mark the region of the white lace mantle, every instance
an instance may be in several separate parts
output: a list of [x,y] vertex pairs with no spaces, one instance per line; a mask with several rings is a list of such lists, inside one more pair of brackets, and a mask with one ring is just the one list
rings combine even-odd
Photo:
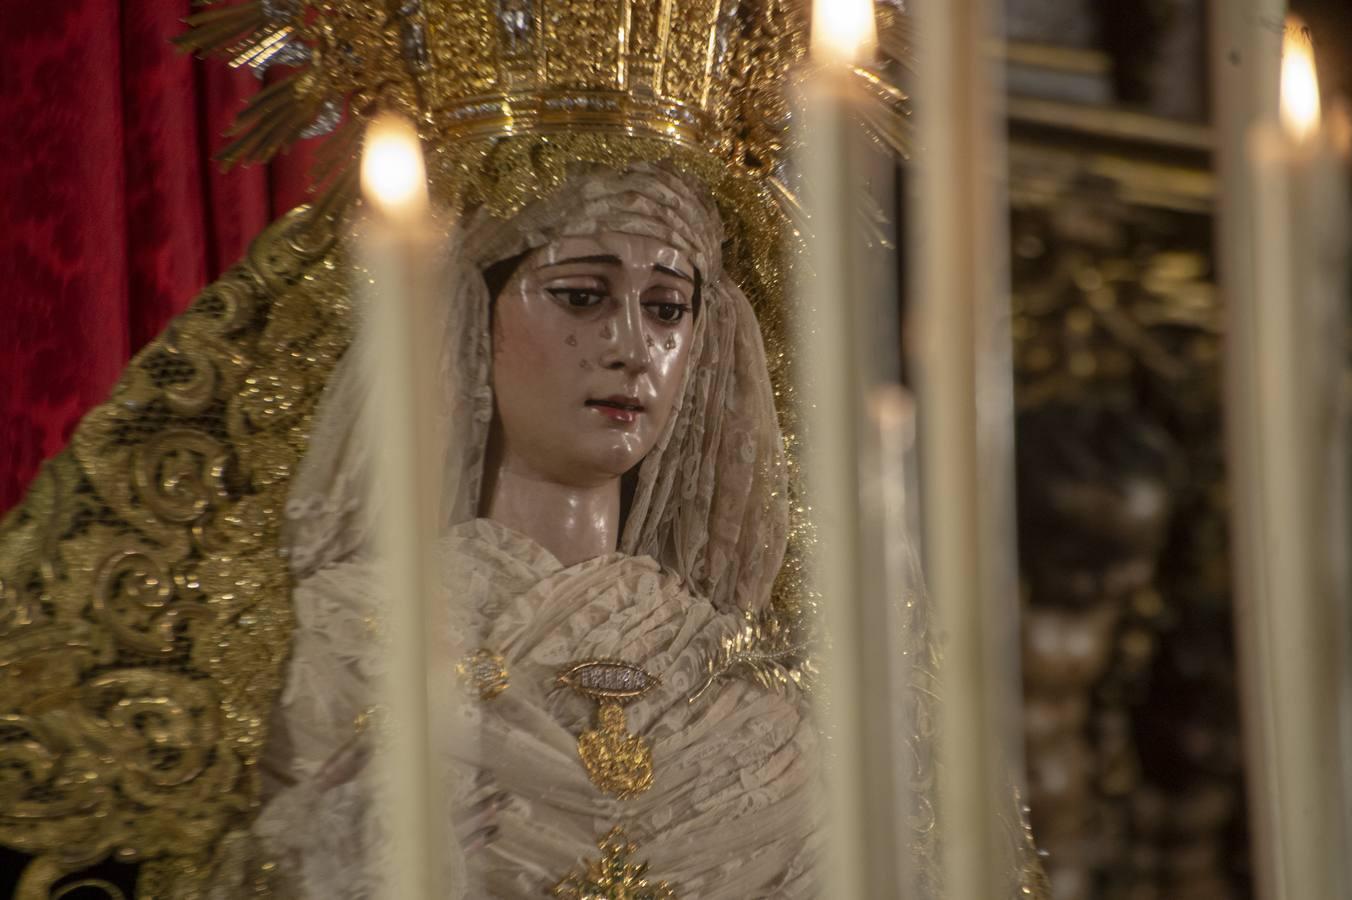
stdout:
[[[512,686],[497,699],[475,705],[460,727],[475,738],[444,747],[444,764],[460,773],[457,816],[463,821],[487,804],[492,810],[459,836],[473,847],[465,859],[472,897],[537,898],[596,849],[595,841],[617,824],[636,842],[653,878],[669,881],[686,898],[812,897],[808,862],[815,854],[815,734],[802,699],[771,693],[743,681],[725,681],[694,705],[687,701],[706,656],[739,620],[691,594],[649,558],[610,554],[566,568],[535,543],[491,521],[475,520],[454,528],[446,543],[446,564],[455,581],[449,595],[468,598],[480,645],[506,657]],[[295,591],[298,624],[289,676],[265,767],[279,782],[254,831],[281,863],[289,884],[301,897],[356,898],[375,895],[371,855],[381,836],[369,813],[369,782],[352,762],[357,719],[370,704],[369,682],[379,649],[370,629],[373,579],[366,564],[346,562],[307,577]],[[591,783],[577,755],[576,739],[591,723],[594,704],[555,683],[558,670],[581,659],[604,657],[636,662],[662,678],[662,685],[627,708],[629,727],[653,744],[654,787],[623,801],[604,795]]]

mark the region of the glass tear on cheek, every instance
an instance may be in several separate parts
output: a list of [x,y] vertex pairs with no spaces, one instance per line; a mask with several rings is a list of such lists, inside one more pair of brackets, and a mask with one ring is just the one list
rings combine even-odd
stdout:
[[645,339],[646,346],[650,349],[654,348],[655,344],[652,336],[648,335]]
[[570,334],[565,338],[565,343],[569,346],[578,346],[578,341],[576,335]]
[[663,345],[666,350],[674,350],[677,346],[677,342],[675,336],[669,336]]

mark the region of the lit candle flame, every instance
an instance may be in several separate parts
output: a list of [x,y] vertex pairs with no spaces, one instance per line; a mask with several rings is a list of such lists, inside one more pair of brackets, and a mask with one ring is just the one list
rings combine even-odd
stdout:
[[1319,86],[1313,49],[1306,26],[1298,17],[1292,16],[1287,19],[1283,44],[1280,99],[1280,117],[1284,128],[1291,137],[1301,141],[1307,139],[1319,129],[1321,115]]
[[429,205],[425,166],[416,129],[408,119],[398,115],[386,113],[373,120],[368,128],[361,166],[361,177],[364,195],[378,210],[391,219],[407,220],[417,217],[426,211]]
[[876,30],[873,0],[814,0],[811,28],[811,55],[817,62],[841,64],[851,66],[860,63],[876,47]]

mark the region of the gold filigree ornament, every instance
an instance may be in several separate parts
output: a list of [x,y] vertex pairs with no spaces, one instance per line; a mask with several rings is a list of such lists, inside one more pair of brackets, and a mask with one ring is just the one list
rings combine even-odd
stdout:
[[623,798],[645,792],[652,785],[653,771],[651,747],[644,737],[629,733],[623,705],[644,695],[660,684],[660,678],[633,664],[615,660],[587,660],[572,665],[558,675],[558,684],[568,687],[598,703],[596,729],[585,731],[578,739],[578,753],[594,785],[604,792]]
[[464,657],[456,666],[456,674],[466,688],[473,691],[481,701],[491,701],[507,690],[510,685],[510,677],[505,658],[500,654],[484,648],[480,648]]
[[596,844],[602,855],[598,858],[586,860],[580,872],[576,871],[570,873],[553,887],[552,895],[563,900],[677,900],[677,894],[666,881],[650,882],[646,876],[649,865],[645,862],[632,862],[638,846],[626,839],[621,828],[616,827]]

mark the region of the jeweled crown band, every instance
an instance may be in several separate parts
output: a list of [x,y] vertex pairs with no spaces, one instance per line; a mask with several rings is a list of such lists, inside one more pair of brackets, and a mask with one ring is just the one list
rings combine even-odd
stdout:
[[545,134],[583,131],[591,133],[612,133],[653,137],[692,147],[707,146],[714,129],[712,121],[702,111],[680,104],[618,92],[552,91],[526,95],[500,95],[466,102],[431,111],[429,116],[438,132],[450,138],[480,138],[524,134]]

